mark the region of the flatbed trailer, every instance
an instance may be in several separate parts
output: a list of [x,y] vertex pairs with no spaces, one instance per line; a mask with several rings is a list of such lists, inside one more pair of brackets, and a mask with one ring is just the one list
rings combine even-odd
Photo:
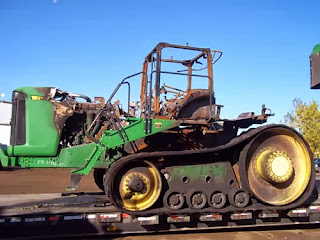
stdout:
[[240,212],[232,212],[221,214],[213,212],[209,212],[204,214],[176,214],[178,215],[169,214],[138,216],[134,216],[120,212],[109,203],[107,197],[102,193],[50,194],[35,194],[1,195],[0,200],[0,234],[1,238],[31,238],[81,236],[137,234],[150,233],[162,233],[176,231],[178,232],[192,230],[208,230],[237,228],[281,226],[285,227],[290,225],[309,224],[320,224],[320,196],[317,191],[320,187],[320,176],[317,176],[316,187],[310,199],[301,207],[294,209],[279,211],[266,210],[262,211],[257,211],[250,209]]

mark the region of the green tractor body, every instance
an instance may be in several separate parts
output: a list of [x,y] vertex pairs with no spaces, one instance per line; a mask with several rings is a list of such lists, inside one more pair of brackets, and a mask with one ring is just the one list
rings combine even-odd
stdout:
[[[145,122],[143,118],[126,117],[126,126],[116,129],[103,131],[98,139],[89,140],[90,135],[86,138],[82,125],[89,127],[88,122],[91,115],[82,111],[86,107],[96,114],[104,109],[101,104],[88,102],[82,103],[74,101],[71,96],[68,103],[65,98],[67,94],[55,88],[45,87],[23,87],[13,91],[13,105],[11,141],[11,145],[7,146],[3,146],[1,153],[1,160],[4,167],[16,167],[14,166],[33,168],[82,168],[77,170],[80,174],[86,174],[93,168],[107,168],[110,163],[121,156],[121,146],[125,144],[174,127],[178,125],[178,121],[163,119],[151,120],[151,129],[150,133],[145,133]],[[75,133],[67,135],[65,132],[71,129],[65,129],[67,119],[75,120],[70,124],[76,124],[71,127]],[[113,152],[113,154],[106,154],[108,150]]]

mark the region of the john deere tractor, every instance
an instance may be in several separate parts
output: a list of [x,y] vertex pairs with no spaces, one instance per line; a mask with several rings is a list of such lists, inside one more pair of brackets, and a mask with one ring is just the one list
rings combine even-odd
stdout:
[[[13,102],[11,144],[0,151],[2,166],[15,166],[31,168],[72,168],[69,190],[76,189],[82,176],[88,174],[93,168],[95,181],[99,188],[105,192],[114,206],[120,210],[135,215],[141,215],[161,213],[181,213],[224,212],[250,209],[271,210],[287,209],[301,205],[308,199],[314,187],[315,173],[309,146],[300,134],[293,129],[283,125],[272,124],[250,129],[239,133],[240,128],[248,128],[254,124],[264,124],[273,113],[263,105],[260,113],[246,112],[233,119],[221,118],[220,113],[223,106],[216,103],[214,92],[213,65],[222,57],[222,52],[205,48],[159,43],[144,59],[142,71],[125,78],[119,83],[109,98],[95,97],[93,101],[85,95],[75,94],[52,87],[22,87],[14,90],[12,97]],[[131,96],[135,92],[132,87],[133,80],[141,75],[141,88],[140,99],[132,101]],[[122,104],[113,98],[123,89],[128,93]]]
[[320,87],[320,44],[317,44],[314,48],[310,57],[310,61],[311,79],[311,89],[319,89]]

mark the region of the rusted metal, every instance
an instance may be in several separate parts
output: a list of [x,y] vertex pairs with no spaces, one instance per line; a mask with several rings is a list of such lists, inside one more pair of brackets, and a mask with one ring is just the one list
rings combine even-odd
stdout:
[[[211,56],[212,57],[210,53],[208,54],[207,55],[208,74],[208,88],[210,93],[213,94],[214,94],[213,81],[213,77],[212,64],[212,60]],[[209,119],[212,119],[212,97],[210,97],[209,101],[210,101],[209,106],[210,110],[209,108]],[[213,105],[213,111],[215,107]]]
[[143,64],[143,67],[142,72],[146,74],[144,74],[142,75],[141,86],[140,98],[141,106],[145,106],[146,99],[147,91],[146,93],[147,89],[146,90],[147,86],[147,77],[148,63],[147,59],[146,59]]
[[161,67],[161,49],[159,48],[157,49],[156,64],[156,73],[155,88],[154,105],[154,110],[155,114],[157,114],[159,113],[160,105],[159,107],[160,91],[160,85]]
[[188,65],[188,81],[187,90],[190,91],[192,86],[192,65],[190,62]]
[[66,120],[71,116],[73,115],[74,111],[73,106],[66,103],[62,103],[55,101],[53,101],[54,109],[55,110],[54,114],[55,118],[54,121],[56,125],[59,135],[61,135],[62,129],[64,125]]
[[[142,109],[149,109],[149,111],[145,110],[146,114],[158,116],[172,117],[175,118],[183,114],[179,114],[179,109],[186,108],[182,103],[187,103],[188,94],[175,93],[171,91],[160,91],[161,87],[161,80],[160,78],[162,74],[173,74],[187,77],[187,88],[181,91],[188,93],[192,91],[192,77],[206,77],[208,81],[208,85],[207,89],[197,90],[200,91],[204,91],[207,95],[209,91],[207,107],[202,107],[198,112],[193,119],[206,117],[208,119],[217,118],[215,115],[215,103],[213,93],[213,79],[212,64],[217,61],[217,59],[213,62],[216,52],[220,54],[218,60],[221,56],[223,52],[214,50],[212,51],[208,48],[201,48],[171,44],[167,43],[159,43],[147,56],[143,65],[143,70],[145,73],[149,72],[149,83],[144,75],[142,78],[141,85],[141,94],[140,96]],[[172,57],[170,58],[162,58],[162,50],[166,48],[182,49],[186,50],[195,51],[195,56],[190,59],[176,59]],[[161,67],[162,62],[181,64],[187,68],[187,70],[171,72],[164,71]],[[204,59],[207,66],[201,69],[194,69],[197,70],[206,70],[207,72],[205,75],[193,74],[193,65],[199,63],[200,59]],[[176,94],[176,96],[167,101],[160,106],[160,94],[165,93],[163,92]],[[153,74],[155,74],[155,87],[154,91],[150,90],[147,94],[147,87],[151,88],[152,82]],[[154,58],[156,61],[156,68],[154,72],[153,68],[153,64]],[[148,71],[148,66],[150,66],[150,71]],[[170,89],[176,89],[174,86]],[[187,71],[187,74],[182,72]],[[146,102],[148,98],[149,103]]]
[[104,107],[105,103],[105,98],[103,97],[94,97],[94,101],[97,102],[97,101],[100,102],[100,106],[103,107]]

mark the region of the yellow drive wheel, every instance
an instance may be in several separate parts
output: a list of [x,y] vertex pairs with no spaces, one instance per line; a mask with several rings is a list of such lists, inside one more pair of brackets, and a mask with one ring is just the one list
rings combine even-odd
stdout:
[[300,136],[291,130],[286,128],[282,129],[270,129],[265,132],[263,132],[254,140],[249,149],[246,161],[247,173],[247,178],[249,186],[252,191],[257,198],[266,203],[273,205],[286,205],[291,203],[298,199],[306,190],[310,182],[312,171],[311,155],[307,144]]
[[123,208],[130,211],[142,211],[147,209],[151,207],[158,199],[160,195],[162,187],[161,177],[159,172],[155,166],[151,162],[147,161],[134,161],[123,166],[118,172],[115,177],[113,185],[113,189],[117,190],[114,197],[118,204]]

